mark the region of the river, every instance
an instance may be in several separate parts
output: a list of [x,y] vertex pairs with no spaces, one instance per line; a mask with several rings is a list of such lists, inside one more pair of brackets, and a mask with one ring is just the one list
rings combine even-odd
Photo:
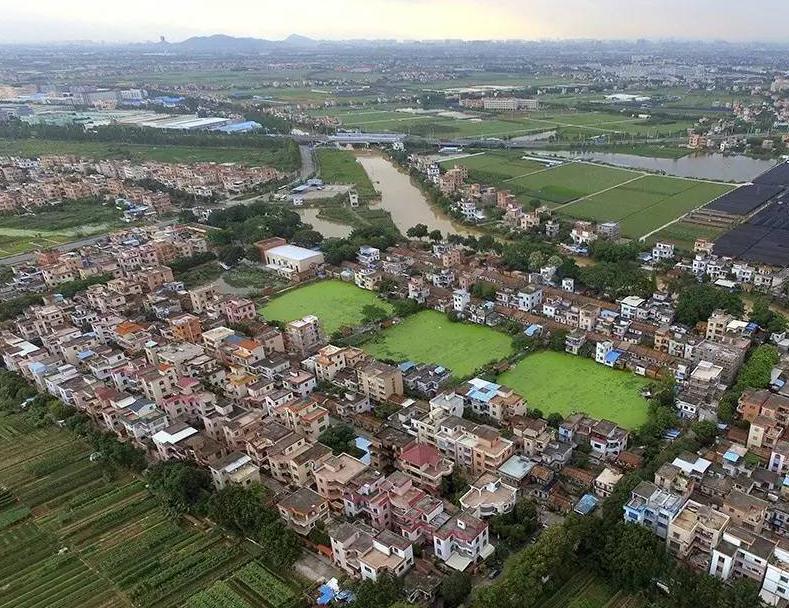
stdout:
[[740,155],[726,155],[718,153],[693,153],[678,159],[670,159],[609,152],[548,151],[539,153],[541,154],[594,161],[619,166],[657,172],[662,171],[670,175],[692,178],[742,183],[750,181],[757,176],[775,166],[775,161],[756,159]]
[[445,237],[449,233],[468,235],[475,233],[473,230],[456,223],[438,210],[433,208],[419,188],[412,183],[409,175],[401,171],[390,161],[379,155],[365,154],[357,157],[378,191],[381,192],[381,200],[371,205],[389,211],[396,226],[404,236],[409,228],[419,223],[427,225],[429,230],[439,229]]

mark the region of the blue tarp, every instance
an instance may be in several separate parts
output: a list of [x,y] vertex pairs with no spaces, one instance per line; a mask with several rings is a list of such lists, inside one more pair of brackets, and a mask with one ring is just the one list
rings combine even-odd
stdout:
[[614,350],[613,350],[608,353],[607,354],[605,358],[606,363],[616,363],[616,362],[620,357],[622,353],[618,351]]
[[327,605],[334,599],[335,595],[334,589],[325,584],[319,587],[319,596],[317,600],[317,605]]
[[542,331],[542,326],[538,324],[532,324],[525,330],[525,334],[530,337],[535,335],[537,333]]

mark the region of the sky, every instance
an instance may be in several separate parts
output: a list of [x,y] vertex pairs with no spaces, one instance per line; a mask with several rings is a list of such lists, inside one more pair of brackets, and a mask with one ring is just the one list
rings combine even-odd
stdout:
[[552,39],[585,38],[606,39],[667,38],[789,42],[789,0],[298,0],[290,2],[263,0],[36,0],[30,2],[0,0],[0,42],[39,42],[81,40],[128,42],[156,40],[162,35],[174,42],[195,35],[222,34],[280,39],[294,33],[321,39],[379,38],[412,39]]

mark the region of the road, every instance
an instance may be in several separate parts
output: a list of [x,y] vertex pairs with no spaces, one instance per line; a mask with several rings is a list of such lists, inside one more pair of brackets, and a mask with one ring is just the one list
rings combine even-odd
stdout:
[[315,173],[315,166],[312,148],[310,145],[300,144],[299,149],[301,157],[301,168],[299,174],[301,179],[306,179]]

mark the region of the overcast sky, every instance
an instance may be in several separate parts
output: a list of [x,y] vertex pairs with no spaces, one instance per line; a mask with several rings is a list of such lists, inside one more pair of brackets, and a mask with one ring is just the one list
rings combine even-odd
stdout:
[[789,0],[292,0],[120,0],[0,0],[0,42],[26,42],[71,40],[122,41],[156,40],[161,35],[174,42],[190,36],[217,33],[275,39],[294,33],[322,39],[373,38],[426,39],[448,38],[485,39],[596,38],[605,39],[664,38],[789,41]]

